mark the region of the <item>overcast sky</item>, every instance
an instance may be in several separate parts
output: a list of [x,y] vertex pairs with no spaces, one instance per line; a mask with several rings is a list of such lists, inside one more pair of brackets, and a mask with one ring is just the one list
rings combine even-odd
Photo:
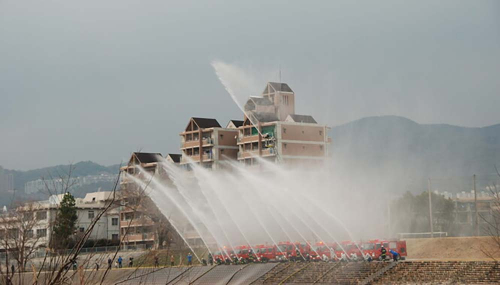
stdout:
[[[500,1],[208,1],[62,1],[1,1],[0,8],[0,166],[11,169],[27,169],[88,160],[107,165],[127,160],[132,151],[179,152],[179,135],[191,116],[216,117],[223,126],[230,119],[242,119],[242,113],[223,87],[210,64],[215,59],[245,70],[261,80],[277,81],[280,66],[283,80],[296,92],[298,114],[312,114],[319,122],[334,126],[364,117],[378,115],[401,115],[421,123],[442,123],[473,127],[480,127],[500,123]],[[253,89],[239,96],[257,95]]]

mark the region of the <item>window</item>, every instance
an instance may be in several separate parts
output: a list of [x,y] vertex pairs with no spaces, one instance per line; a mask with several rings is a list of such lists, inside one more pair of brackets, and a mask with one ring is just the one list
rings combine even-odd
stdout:
[[18,230],[17,228],[13,229],[8,229],[7,234],[8,232],[8,237],[11,238],[17,238],[18,236],[19,231]]
[[26,237],[29,238],[33,238],[34,234],[33,230],[27,230],[26,233]]
[[43,220],[47,219],[47,212],[45,211],[38,211],[40,212],[36,212],[36,219],[39,220]]
[[112,234],[112,240],[114,241],[118,241],[119,239],[119,235],[117,234]]
[[80,227],[79,230],[79,232],[83,233],[85,231],[84,227]]
[[323,150],[324,149],[323,145],[320,145],[320,150]]
[[283,133],[286,133],[286,128],[283,128]]
[[220,134],[221,141],[223,138],[223,134]]
[[117,226],[118,224],[118,218],[112,218],[112,224],[113,226]]
[[285,142],[283,145],[283,146],[286,150],[287,145]]
[[319,135],[322,136],[323,135],[323,131],[319,131]]
[[94,217],[94,211],[88,211],[88,219],[93,219]]
[[93,196],[92,201],[95,202],[96,200],[95,196],[94,198]]
[[37,229],[36,231],[37,237],[46,237],[47,235],[47,229]]

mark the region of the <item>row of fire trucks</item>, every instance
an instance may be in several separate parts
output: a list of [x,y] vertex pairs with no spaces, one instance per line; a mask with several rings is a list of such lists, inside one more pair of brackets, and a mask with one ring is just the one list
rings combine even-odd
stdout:
[[338,243],[330,243],[318,242],[313,244],[309,243],[291,242],[281,242],[276,245],[256,245],[252,247],[244,245],[234,247],[234,250],[226,247],[222,250],[214,253],[214,260],[240,260],[261,262],[274,261],[279,261],[285,259],[291,259],[295,260],[308,258],[312,260],[322,259],[326,257],[329,260],[338,260],[345,259],[349,260],[353,257],[363,260],[369,255],[372,260],[381,260],[381,249],[383,245],[387,252],[387,257],[391,257],[390,250],[397,252],[400,258],[404,259],[407,255],[406,241],[392,240],[370,240],[357,242],[349,241],[345,241]]

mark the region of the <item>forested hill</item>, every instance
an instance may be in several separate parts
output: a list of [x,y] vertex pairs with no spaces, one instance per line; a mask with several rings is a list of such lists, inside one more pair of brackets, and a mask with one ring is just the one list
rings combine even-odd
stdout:
[[[460,185],[458,177],[470,177],[474,174],[481,175],[482,179],[480,183],[486,184],[487,177],[494,179],[494,165],[500,166],[500,124],[479,128],[470,128],[439,124],[432,125],[420,124],[402,117],[390,116],[365,118],[332,128],[331,132],[333,159],[341,171],[345,171],[346,175],[352,175],[352,179],[374,178],[374,183],[386,184],[389,179],[396,181],[402,190],[418,191],[425,190],[428,176],[438,181],[447,180]],[[386,187],[398,187],[393,184]]]
[[67,176],[71,167],[71,177],[78,177],[91,175],[108,174],[118,174],[119,170],[119,165],[105,166],[89,161],[85,161],[70,165],[60,165],[51,167],[47,167],[33,170],[23,171],[12,170],[4,169],[5,173],[9,173],[13,174],[14,180],[14,188],[17,190],[23,190],[26,182],[44,178],[44,179],[59,178],[59,176]]

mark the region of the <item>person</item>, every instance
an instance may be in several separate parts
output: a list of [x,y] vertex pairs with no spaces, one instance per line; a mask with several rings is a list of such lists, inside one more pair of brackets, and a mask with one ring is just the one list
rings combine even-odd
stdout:
[[110,258],[109,257],[107,263],[108,261],[108,269],[110,269],[111,271],[112,267],[112,259]]
[[203,266],[207,266],[207,260],[203,258],[202,259],[202,264]]
[[214,261],[213,262],[213,257],[211,253],[209,253],[208,256],[208,261],[211,266],[213,265]]
[[340,261],[345,262],[347,261],[347,257],[345,253],[343,251],[341,254]]
[[154,267],[159,267],[159,257],[156,255],[154,258]]
[[371,262],[372,261],[372,257],[368,252],[365,256],[365,261]]
[[322,259],[324,262],[328,262],[329,260],[327,255],[325,254],[322,255]]
[[391,250],[388,251],[392,254],[393,258],[393,261],[396,262],[398,261],[399,257],[399,253],[398,253],[395,251],[391,249]]
[[175,260],[174,255],[171,255],[170,262],[171,266],[173,267],[175,264]]
[[191,253],[188,253],[187,257],[188,263],[187,265],[190,266],[192,265],[192,257]]
[[236,257],[233,253],[232,257],[233,261],[234,264],[238,264],[239,263],[238,260],[237,255]]
[[11,273],[14,274],[15,272],[15,267],[13,263],[11,266]]
[[222,263],[222,261],[218,255],[216,259],[216,264],[219,265],[223,264]]
[[133,265],[133,257],[130,257],[129,260],[129,267],[132,267]]
[[358,258],[356,253],[351,253],[351,260],[354,261],[358,261]]
[[385,248],[383,244],[381,247],[381,257],[380,257],[382,261],[385,261],[386,257],[387,250]]
[[115,268],[118,268],[119,267],[118,262],[118,260],[116,260],[115,263]]
[[231,263],[231,261],[229,257],[227,256],[226,255],[225,261],[225,265],[230,265]]
[[122,268],[122,266],[123,258],[120,256],[119,255],[118,262],[118,267],[121,268]]
[[76,270],[77,268],[77,263],[76,259],[74,260],[73,261],[73,270]]
[[98,271],[100,267],[98,262],[96,261],[95,263],[96,271]]

